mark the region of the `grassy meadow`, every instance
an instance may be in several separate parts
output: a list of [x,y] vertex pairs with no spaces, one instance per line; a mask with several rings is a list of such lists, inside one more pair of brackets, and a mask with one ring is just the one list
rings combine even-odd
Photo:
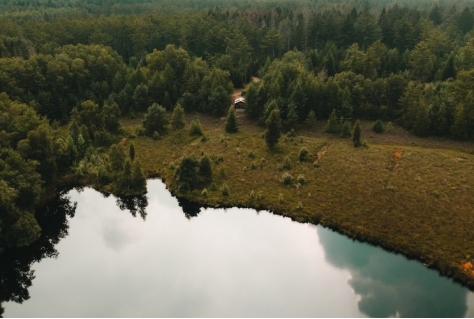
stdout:
[[[244,115],[238,114],[239,133],[225,134],[223,118],[199,116],[206,138],[190,136],[186,128],[180,131],[170,131],[157,140],[147,137],[128,138],[127,144],[133,143],[137,156],[148,177],[158,176],[163,179],[173,193],[202,204],[215,207],[239,206],[266,209],[300,222],[320,223],[350,237],[369,242],[419,260],[426,265],[460,281],[472,289],[474,285],[474,218],[474,144],[431,138],[417,138],[398,127],[381,134],[374,133],[369,122],[362,122],[362,140],[367,140],[368,147],[353,148],[351,139],[324,133],[325,122],[318,122],[315,129],[300,128],[292,138],[283,134],[275,150],[269,151],[263,138],[264,128],[246,119]],[[173,186],[173,175],[184,155],[195,155],[198,160],[204,153],[211,158],[214,184],[207,187],[207,197],[198,189],[186,194],[177,194]],[[141,120],[124,120],[123,125],[128,134],[133,135]],[[301,162],[298,157],[303,146],[308,150],[308,157]],[[291,174],[292,180],[286,186],[282,181],[283,174]],[[225,197],[220,190],[224,184],[228,184],[229,194]],[[400,158],[394,163],[394,151],[399,151]],[[188,124],[195,115],[186,115]]]

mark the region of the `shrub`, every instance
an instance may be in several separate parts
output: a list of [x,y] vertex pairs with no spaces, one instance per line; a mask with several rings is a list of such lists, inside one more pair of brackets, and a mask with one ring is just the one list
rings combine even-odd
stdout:
[[300,174],[299,176],[298,174],[297,181],[298,183],[302,185],[304,185],[306,183],[306,179],[305,179],[304,175]]
[[379,119],[375,121],[372,126],[372,130],[377,133],[383,133],[384,129],[382,121]]
[[155,141],[156,140],[160,139],[160,134],[156,131],[154,131],[152,137]]
[[203,134],[202,127],[199,118],[196,116],[192,121],[190,124],[189,130],[189,134],[195,136],[202,136]]
[[208,190],[205,188],[204,188],[201,193],[202,196],[206,198],[208,197]]
[[229,188],[227,184],[225,183],[224,183],[221,189],[221,192],[223,196],[229,196],[230,192],[229,194]]
[[299,210],[302,210],[303,209],[303,205],[301,201],[299,201],[296,208]]
[[257,169],[257,163],[254,161],[252,161],[251,166],[250,166],[252,170],[253,170]]
[[304,147],[302,147],[299,152],[298,158],[300,162],[302,162],[306,160],[308,155],[308,150]]
[[164,107],[156,103],[154,103],[149,107],[142,124],[145,129],[146,135],[151,136],[156,131],[162,134],[166,131],[166,126],[168,122],[166,111]]
[[290,185],[292,183],[293,179],[292,175],[288,173],[284,173],[281,180],[284,185]]
[[389,133],[392,133],[394,131],[394,127],[391,121],[389,122],[388,122],[385,128],[385,131]]
[[137,136],[144,136],[146,133],[145,129],[142,125],[138,125],[137,127],[136,125],[135,132]]
[[290,170],[292,166],[291,160],[289,156],[288,155],[285,159],[284,163],[282,165],[282,169]]
[[212,191],[216,191],[218,188],[215,182],[212,182],[210,186],[210,190]]

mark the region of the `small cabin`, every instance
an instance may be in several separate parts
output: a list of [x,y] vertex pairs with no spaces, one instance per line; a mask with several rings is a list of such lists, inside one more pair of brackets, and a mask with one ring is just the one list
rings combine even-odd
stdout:
[[234,102],[234,106],[236,111],[244,111],[245,109],[245,98],[243,97],[237,97]]

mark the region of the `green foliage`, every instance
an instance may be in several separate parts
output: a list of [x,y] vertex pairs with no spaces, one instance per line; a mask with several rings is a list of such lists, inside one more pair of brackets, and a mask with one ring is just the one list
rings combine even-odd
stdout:
[[236,115],[235,110],[233,106],[232,105],[229,109],[227,116],[227,118],[225,124],[225,131],[228,133],[234,133],[238,132],[238,127]]
[[146,135],[146,131],[143,125],[137,125],[135,128],[135,132],[137,136],[144,136]]
[[212,181],[212,166],[210,158],[208,156],[204,155],[205,156],[202,156],[199,162],[199,166],[198,169],[201,180],[205,183],[208,183]]
[[308,114],[307,118],[306,116],[305,124],[307,124],[310,128],[314,128],[315,127],[317,118],[315,113],[312,109]]
[[208,196],[208,190],[205,188],[204,188],[201,193],[201,195],[202,197],[207,198]]
[[278,109],[274,109],[270,114],[270,115],[266,121],[266,126],[267,128],[265,132],[265,140],[267,145],[269,149],[273,149],[276,145],[277,144],[281,134],[280,129],[281,131],[281,121],[280,114]]
[[306,180],[304,175],[302,174],[301,174],[297,176],[297,182],[301,185],[302,185],[306,184]]
[[185,122],[184,111],[183,107],[179,104],[177,104],[174,109],[171,118],[171,125],[173,130],[180,130],[184,128],[185,126]]
[[372,130],[377,133],[383,133],[384,131],[384,127],[382,121],[379,119],[375,121],[372,126]]
[[166,126],[168,125],[168,121],[166,112],[165,108],[160,105],[153,103],[149,108],[142,123],[147,136],[152,136],[155,131],[163,135],[166,131]]
[[230,195],[230,191],[228,186],[227,183],[224,183],[222,187],[221,188],[221,192],[222,196],[228,196]]
[[284,185],[290,185],[293,181],[293,177],[292,175],[288,173],[284,173],[282,176],[281,181],[283,184]]
[[384,131],[385,129],[385,132],[389,133],[393,133],[394,131],[394,127],[391,121],[389,121],[386,125]]
[[308,150],[304,147],[302,147],[299,152],[298,157],[299,161],[302,162],[306,161],[308,157]]
[[344,121],[344,124],[343,124],[341,129],[340,136],[342,138],[348,137],[352,135],[351,129],[351,125],[349,121]]
[[288,155],[285,159],[283,164],[282,165],[282,169],[289,170],[293,167],[292,166],[291,160],[289,156]]
[[361,131],[360,122],[361,121],[357,120],[353,128],[352,135],[352,141],[354,146],[357,147],[361,146],[361,139],[360,141],[361,135]]
[[110,147],[108,154],[110,169],[113,174],[117,174],[121,172],[123,169],[125,163],[126,157],[122,147],[115,144]]
[[203,132],[201,124],[199,119],[196,115],[195,117],[190,124],[189,129],[189,134],[193,136],[203,136]]
[[159,140],[161,136],[160,135],[157,131],[154,131],[152,135],[152,138],[155,140]]
[[338,117],[337,119],[336,111],[334,108],[329,118],[328,119],[325,130],[325,132],[330,133],[336,133],[340,131]]
[[285,122],[286,129],[291,130],[289,129],[294,130],[299,119],[298,116],[295,104],[293,102],[289,104],[287,118]]
[[195,189],[198,178],[197,167],[198,169],[198,161],[193,157],[187,156],[183,157],[178,167],[175,172],[174,177],[176,184],[177,190],[180,192],[185,193]]

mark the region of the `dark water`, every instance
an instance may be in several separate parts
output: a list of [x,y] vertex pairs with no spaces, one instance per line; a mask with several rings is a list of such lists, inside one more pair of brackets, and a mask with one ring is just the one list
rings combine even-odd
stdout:
[[[355,242],[321,227],[293,222],[289,219],[264,212],[242,209],[206,209],[186,208],[186,214],[160,181],[149,181],[147,198],[119,201],[112,197],[105,198],[99,193],[90,189],[69,192],[70,202],[63,197],[57,206],[67,207],[69,218],[50,207],[48,225],[57,225],[41,243],[27,251],[4,256],[0,263],[3,294],[1,300],[26,299],[23,303],[4,302],[4,317],[364,317],[368,316],[437,317],[474,317],[474,294],[445,278],[415,262],[368,245]],[[30,264],[36,278],[31,278]],[[72,202],[78,202],[75,212]],[[56,254],[58,258],[44,258]]]

